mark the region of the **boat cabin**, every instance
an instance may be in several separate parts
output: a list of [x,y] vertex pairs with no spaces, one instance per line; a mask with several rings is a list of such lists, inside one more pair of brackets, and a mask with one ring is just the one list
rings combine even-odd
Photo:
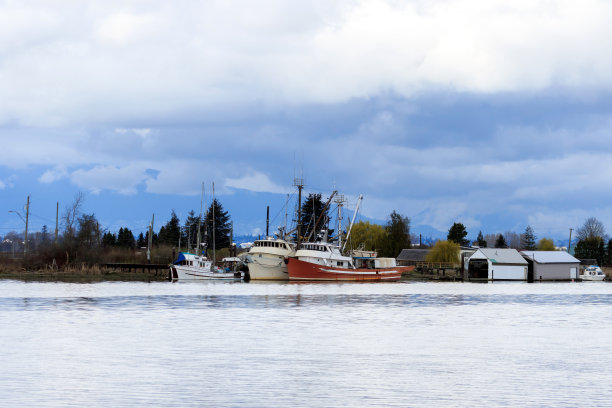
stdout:
[[270,240],[256,240],[253,244],[252,248],[277,248],[281,249],[290,250],[292,249],[289,243],[285,242],[286,241]]

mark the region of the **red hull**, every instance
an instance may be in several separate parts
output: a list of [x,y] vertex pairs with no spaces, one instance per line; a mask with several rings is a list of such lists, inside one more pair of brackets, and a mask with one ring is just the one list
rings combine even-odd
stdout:
[[295,258],[289,258],[288,267],[289,280],[329,281],[399,281],[403,272],[407,272],[413,270],[415,266],[406,266],[390,268],[370,269],[359,268],[355,269],[348,268],[330,267],[318,264],[302,261]]

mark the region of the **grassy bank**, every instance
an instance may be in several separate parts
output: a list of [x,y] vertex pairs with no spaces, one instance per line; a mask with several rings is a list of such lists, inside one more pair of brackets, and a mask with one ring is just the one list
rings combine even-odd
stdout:
[[9,279],[29,281],[49,281],[72,282],[90,282],[113,281],[142,281],[146,282],[167,280],[167,271],[151,271],[133,270],[130,272],[123,270],[102,267],[98,265],[88,266],[84,264],[80,266],[69,266],[57,269],[29,270],[19,267],[8,267],[5,265],[0,266],[0,279]]
[[[50,248],[45,251],[34,252],[25,257],[14,259],[6,255],[0,257],[0,279],[14,279],[30,281],[80,281],[84,282],[107,281],[164,281],[167,277],[167,270],[151,271],[139,269],[128,270],[108,268],[102,265],[112,263],[147,264],[146,250],[137,250],[121,248],[111,248],[102,251],[79,254],[71,257],[69,253],[58,248]],[[169,264],[176,250],[170,247],[158,247],[153,251],[150,263]]]

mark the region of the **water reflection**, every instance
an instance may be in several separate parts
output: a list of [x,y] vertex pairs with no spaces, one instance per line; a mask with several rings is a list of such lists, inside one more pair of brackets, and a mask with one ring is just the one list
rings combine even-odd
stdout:
[[367,284],[292,285],[288,284],[176,284],[108,283],[91,285],[0,282],[0,346],[0,406],[116,406],[228,406],[303,407],[338,406],[430,407],[451,406],[606,406],[612,398],[612,390],[604,386],[593,387],[593,382],[611,373],[612,361],[609,351],[609,328],[612,324],[612,285],[533,285],[523,284],[493,285],[400,283],[391,285]]
[[413,294],[393,295],[333,294],[305,294],[297,293],[288,295],[177,295],[131,296],[80,297],[60,298],[54,297],[12,298],[0,297],[0,308],[7,310],[48,310],[52,309],[69,310],[77,308],[85,310],[92,309],[131,309],[136,308],[159,309],[255,308],[281,308],[330,306],[341,307],[363,305],[394,307],[439,307],[481,305],[488,304],[518,304],[543,306],[548,305],[612,305],[612,294],[552,295],[536,295],[532,294],[516,295]]

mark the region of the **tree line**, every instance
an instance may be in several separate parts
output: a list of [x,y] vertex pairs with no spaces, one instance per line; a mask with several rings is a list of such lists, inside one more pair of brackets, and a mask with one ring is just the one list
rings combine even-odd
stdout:
[[[121,227],[116,233],[104,228],[94,214],[82,213],[84,194],[79,192],[61,215],[61,231],[56,242],[54,235],[50,234],[46,225],[42,227],[42,231],[28,235],[28,251],[26,259],[29,267],[41,267],[51,264],[60,266],[76,262],[90,264],[101,263],[112,250],[128,250],[132,254],[136,249],[148,247],[149,230],[135,237],[133,231],[126,227]],[[230,244],[231,217],[218,200],[214,199],[201,219],[192,209],[182,225],[175,211],[172,210],[170,218],[157,232],[153,231],[152,243],[155,248],[166,247],[188,249],[196,249],[199,232],[202,248],[213,248],[213,224],[216,249],[228,248]],[[23,234],[9,232],[0,242],[0,251],[22,255],[24,249]],[[172,259],[165,259],[162,262],[167,262]],[[169,258],[170,251],[165,251]]]
[[[612,240],[607,236],[603,223],[595,218],[590,216],[581,227],[576,230],[576,245],[574,249],[575,257],[579,259],[592,259],[600,266],[612,266]],[[512,248],[519,250],[529,250],[552,251],[556,250],[553,239],[545,237],[538,240],[532,227],[528,225],[522,234],[507,231],[502,234],[488,234],[483,236],[480,230],[477,237],[471,244],[479,247]],[[434,251],[430,258],[436,262],[448,262],[441,259],[456,259],[460,246],[469,246],[471,241],[467,239],[467,230],[462,223],[455,222],[449,229],[446,241],[440,241],[434,245]]]

